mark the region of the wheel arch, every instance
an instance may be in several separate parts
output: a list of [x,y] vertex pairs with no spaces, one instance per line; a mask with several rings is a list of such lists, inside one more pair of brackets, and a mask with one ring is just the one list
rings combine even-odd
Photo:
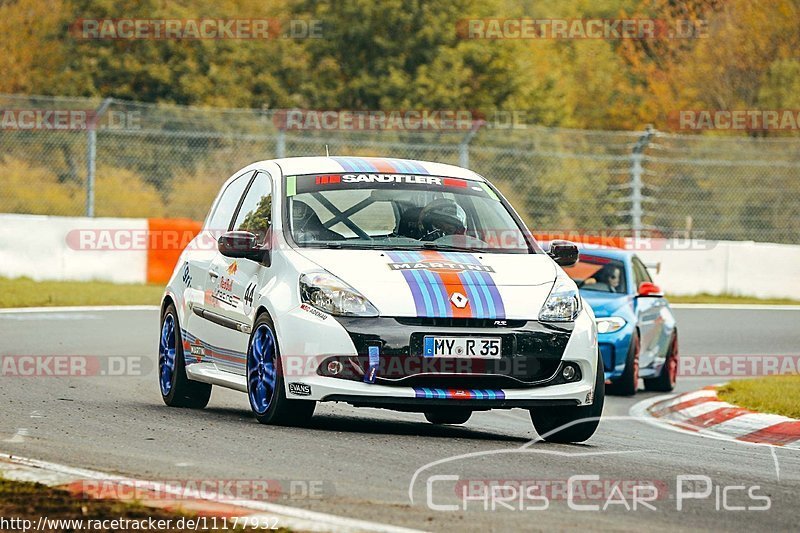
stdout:
[[160,318],[163,318],[164,314],[166,311],[167,307],[171,304],[176,307],[177,312],[177,307],[174,299],[171,294],[167,294],[163,298],[160,309]]

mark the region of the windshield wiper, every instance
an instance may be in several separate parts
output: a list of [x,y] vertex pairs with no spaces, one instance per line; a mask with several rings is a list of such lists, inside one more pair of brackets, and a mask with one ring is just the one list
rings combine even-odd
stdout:
[[395,244],[387,242],[359,242],[337,241],[328,241],[324,242],[305,243],[304,246],[309,247],[315,247],[333,249],[353,249],[386,250],[411,251],[428,250],[474,253],[491,253],[502,252],[502,249],[494,248],[476,248],[445,245],[437,244],[434,242],[420,242],[419,245],[405,244]]
[[435,242],[423,242],[423,248],[426,249],[441,251],[453,251],[460,252],[479,253],[492,249],[488,248],[463,247],[447,245],[436,244]]

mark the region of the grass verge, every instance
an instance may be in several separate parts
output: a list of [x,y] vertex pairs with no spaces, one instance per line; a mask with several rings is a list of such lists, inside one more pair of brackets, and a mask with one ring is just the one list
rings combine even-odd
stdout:
[[[158,305],[164,289],[162,284],[120,284],[96,281],[87,282],[45,281],[39,282],[26,278],[16,278],[12,279],[0,277],[0,307],[36,307],[59,306],[116,305]],[[739,296],[698,294],[691,296],[667,295],[671,303],[742,304],[781,305],[800,305],[800,301],[789,299],[763,299]]]
[[88,282],[48,281],[37,282],[27,278],[16,278],[12,279],[0,277],[0,307],[90,306],[95,305],[158,305],[164,289],[164,285],[148,284],[119,284],[95,281]]
[[42,533],[69,531],[157,531],[161,532],[196,531],[263,531],[268,528],[277,533],[291,533],[290,529],[275,526],[271,520],[258,524],[246,522],[242,519],[202,516],[156,507],[148,507],[134,501],[129,502],[109,499],[92,499],[76,496],[65,490],[30,482],[6,480],[0,475],[0,531],[35,531]]
[[800,379],[800,375],[790,375],[788,376],[773,376],[753,379],[734,381],[719,388],[718,395],[720,399],[743,408],[755,411],[780,415],[800,419]]
[[[171,520],[170,526],[158,531],[186,531],[186,520],[193,517],[156,508],[150,508],[134,503],[107,500],[87,499],[76,497],[66,491],[35,483],[5,480],[0,476],[0,517],[7,521],[8,530],[31,530],[41,524],[38,533],[85,529],[99,530],[90,526],[89,520],[117,520],[122,519],[139,521],[146,525],[149,520]],[[134,526],[114,528],[101,526],[102,530],[114,529],[120,531],[139,529]],[[63,520],[84,520],[82,528],[75,523],[69,524]],[[40,523],[40,517],[45,517],[49,521]],[[179,527],[179,520],[183,518],[183,527]],[[16,520],[16,526],[10,520]]]
[[667,295],[668,300],[672,303],[689,303],[710,304],[744,304],[767,305],[800,305],[800,301],[791,299],[775,298],[764,299],[760,298],[743,296],[699,294],[690,296],[676,295]]

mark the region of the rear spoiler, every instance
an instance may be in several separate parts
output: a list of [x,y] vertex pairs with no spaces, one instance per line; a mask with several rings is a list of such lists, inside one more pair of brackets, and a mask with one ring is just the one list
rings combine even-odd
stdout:
[[654,270],[656,274],[660,274],[661,264],[661,262],[657,262],[653,263],[644,263],[646,268]]

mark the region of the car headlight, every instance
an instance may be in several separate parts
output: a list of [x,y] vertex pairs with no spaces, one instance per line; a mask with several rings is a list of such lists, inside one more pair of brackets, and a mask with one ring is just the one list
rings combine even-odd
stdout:
[[300,277],[300,292],[302,301],[322,311],[333,315],[367,317],[375,317],[379,315],[378,310],[361,294],[342,280],[326,271],[317,271],[304,274]]
[[598,333],[609,333],[618,331],[626,325],[626,321],[620,317],[615,317],[611,316],[613,317],[596,318],[597,329]]
[[565,322],[574,320],[582,308],[581,299],[579,295],[578,288],[572,280],[568,278],[557,278],[551,291],[540,311],[539,316],[539,321],[556,322]]

